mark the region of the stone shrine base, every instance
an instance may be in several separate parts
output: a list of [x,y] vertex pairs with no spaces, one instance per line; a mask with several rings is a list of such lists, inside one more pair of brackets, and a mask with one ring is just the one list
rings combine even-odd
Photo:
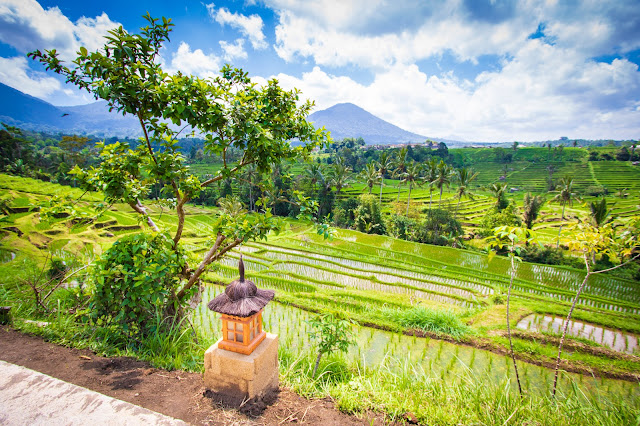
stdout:
[[218,348],[220,340],[214,344],[205,352],[204,361],[205,368],[204,383],[206,388],[221,397],[224,402],[231,405],[238,405],[248,400],[255,399],[260,399],[278,389],[279,382],[278,373],[278,335],[266,333],[266,337],[251,354],[245,355]]

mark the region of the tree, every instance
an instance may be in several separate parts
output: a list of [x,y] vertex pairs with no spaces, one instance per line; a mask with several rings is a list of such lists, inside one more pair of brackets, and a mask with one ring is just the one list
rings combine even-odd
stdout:
[[[393,175],[401,179],[402,174],[406,171],[406,167],[408,160],[407,156],[408,156],[408,147],[402,147],[396,154],[394,161],[394,170]],[[401,186],[399,182],[398,187],[398,192],[396,201],[400,200],[399,199]]]
[[507,187],[506,183],[492,183],[488,188],[489,191],[496,200],[494,207],[495,207],[497,211],[500,211],[507,207],[509,203],[506,197],[506,187]]
[[436,179],[434,182],[435,186],[439,189],[440,196],[439,199],[439,203],[438,207],[441,208],[441,202],[443,190],[444,186],[450,186],[450,180],[452,172],[450,167],[442,160],[441,160],[437,167],[436,172]]
[[519,145],[519,142],[515,141],[514,141],[512,145],[512,148],[515,153]]
[[324,176],[322,168],[322,164],[318,163],[312,163],[307,164],[304,170],[304,177],[309,181],[312,186],[313,195],[317,197],[318,195],[318,191],[317,189],[318,183],[324,181]]
[[437,169],[438,163],[436,158],[432,158],[426,163],[425,170],[425,181],[429,186],[430,197],[429,204],[429,210],[432,206],[432,197],[433,189],[435,182],[437,178]]
[[542,207],[545,201],[545,200],[541,195],[532,196],[531,193],[526,193],[523,202],[523,209],[522,218],[525,225],[527,229],[531,229],[533,224],[537,218]]
[[370,194],[362,194],[358,200],[358,206],[354,212],[355,225],[357,230],[365,233],[383,235],[386,233],[385,225],[382,216],[379,203],[376,197]]
[[311,339],[316,341],[318,352],[312,376],[315,377],[322,355],[327,353],[331,353],[337,350],[341,352],[346,352],[351,345],[355,343],[353,335],[350,329],[351,325],[349,321],[335,317],[330,314],[323,314],[311,319],[308,323],[313,331],[310,334]]
[[371,194],[373,186],[375,185],[380,178],[379,173],[374,162],[369,162],[365,167],[360,174],[360,178],[365,182],[368,188],[368,193]]
[[342,189],[349,186],[351,181],[350,176],[351,169],[347,166],[346,166],[344,161],[340,157],[333,165],[332,169],[330,171],[330,176],[332,185],[334,185],[336,189],[336,197],[338,197]]
[[[166,182],[164,190],[174,200],[177,219],[172,243],[174,250],[178,250],[183,231],[185,216],[184,205],[204,189],[218,182],[234,178],[247,166],[255,164],[259,173],[268,173],[273,163],[308,156],[315,147],[328,141],[324,129],[316,130],[306,119],[313,104],[309,102],[298,105],[298,90],[284,91],[274,79],[259,87],[253,83],[245,72],[226,65],[216,79],[202,79],[179,73],[171,75],[164,72],[158,60],[160,48],[168,40],[172,25],[169,19],[154,19],[148,13],[145,18],[149,24],[138,34],[130,34],[121,27],[110,31],[102,48],[92,53],[81,47],[76,60],[68,66],[61,62],[55,50],[30,52],[29,56],[43,63],[47,69],[66,77],[67,81],[105,101],[111,109],[137,118],[143,132],[143,143],[133,150],[119,143],[108,145],[100,144],[102,161],[99,167],[84,171],[77,167],[73,171],[85,189],[102,190],[108,203],[124,202],[141,215],[152,230],[160,231],[143,203],[151,185],[157,182]],[[185,260],[180,272],[181,286],[175,291],[167,305],[185,305],[207,267],[224,256],[227,252],[245,241],[265,237],[268,232],[282,226],[269,212],[232,217],[221,212],[215,225],[212,237],[213,244],[195,269]],[[222,167],[216,175],[202,182],[190,173],[178,148],[177,137],[186,125],[204,135],[205,151],[222,158]],[[226,160],[231,149],[241,153],[240,160],[232,163]],[[296,138],[303,143],[293,148],[289,141]],[[311,202],[300,195],[299,201],[312,208]]]
[[[564,220],[565,209],[567,204],[572,205],[574,200],[581,200],[577,193],[573,192],[573,177],[569,176],[566,176],[561,179],[560,184],[560,189],[555,197],[550,201],[560,203],[562,206],[562,212],[561,219]],[[562,230],[562,222],[559,228],[558,236],[557,247],[559,246],[561,232]]]
[[378,170],[380,174],[380,202],[382,205],[382,190],[384,183],[385,174],[389,173],[393,166],[393,159],[389,151],[383,151],[380,155],[377,166],[378,166]]
[[590,211],[590,217],[593,225],[598,228],[608,223],[613,221],[614,217],[611,217],[611,210],[608,208],[606,198],[604,197],[599,201],[593,201],[589,203]]
[[510,317],[510,300],[513,283],[516,273],[515,261],[523,261],[519,256],[521,248],[518,243],[524,242],[527,245],[535,240],[535,236],[531,230],[525,228],[504,226],[495,228],[492,236],[488,240],[491,247],[500,250],[505,248],[508,250],[511,268],[510,269],[510,280],[508,289],[506,311],[506,316],[507,330],[510,347],[510,352],[513,363],[520,395],[523,396],[512,340]]
[[470,192],[469,187],[472,182],[477,178],[479,172],[474,172],[464,167],[455,171],[455,175],[459,186],[456,192],[458,198],[458,202],[456,206],[455,216],[456,218],[459,207],[460,202],[462,197],[465,196],[472,200],[474,199],[474,194]]
[[408,218],[409,210],[411,193],[413,186],[420,186],[423,181],[421,176],[422,174],[422,166],[418,163],[412,161],[407,167],[405,172],[402,177],[402,182],[408,184],[409,189],[407,203],[406,211],[406,215]]
[[[637,250],[640,243],[640,216],[634,216],[620,233],[610,223],[598,228],[586,223],[580,223],[576,225],[571,238],[565,241],[570,250],[581,253],[587,272],[576,293],[564,324],[558,348],[558,353],[556,361],[552,395],[556,396],[557,382],[563,347],[567,331],[573,312],[581,294],[590,277],[597,274],[604,273],[617,269],[640,258],[640,254]],[[591,261],[598,255],[607,255],[610,260],[617,261],[617,265],[607,269],[595,271],[591,267]]]

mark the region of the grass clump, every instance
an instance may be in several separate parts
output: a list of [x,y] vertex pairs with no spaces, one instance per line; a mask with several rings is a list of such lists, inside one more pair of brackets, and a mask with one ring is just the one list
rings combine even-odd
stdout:
[[382,315],[392,320],[401,326],[408,329],[418,329],[428,333],[432,333],[438,335],[448,335],[458,340],[471,333],[471,328],[462,322],[459,315],[451,310],[439,310],[428,308],[421,306],[415,306],[408,309],[393,309],[387,308],[382,311]]

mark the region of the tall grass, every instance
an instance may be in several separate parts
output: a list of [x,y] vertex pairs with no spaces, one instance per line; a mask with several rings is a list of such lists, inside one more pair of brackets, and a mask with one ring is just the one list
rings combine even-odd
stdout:
[[459,339],[471,333],[471,328],[463,323],[458,315],[450,310],[437,310],[428,308],[421,306],[415,306],[409,309],[400,309],[386,308],[381,311],[383,316],[401,325],[406,328],[413,328],[438,335],[447,335]]
[[588,395],[582,392],[577,384],[573,383],[561,397],[554,400],[546,396],[530,395],[520,396],[508,377],[499,382],[490,376],[490,371],[480,374],[475,374],[468,370],[452,380],[444,380],[410,361],[386,356],[384,361],[372,368],[360,363],[349,364],[343,357],[336,355],[329,357],[321,363],[319,376],[314,379],[311,375],[314,359],[311,353],[296,353],[285,347],[280,347],[280,377],[283,385],[304,396],[321,398],[332,397],[340,410],[358,415],[371,411],[384,413],[388,421],[401,420],[406,413],[413,413],[421,424],[551,424],[594,425],[637,424],[640,419],[640,408],[623,401],[607,399],[598,394]]

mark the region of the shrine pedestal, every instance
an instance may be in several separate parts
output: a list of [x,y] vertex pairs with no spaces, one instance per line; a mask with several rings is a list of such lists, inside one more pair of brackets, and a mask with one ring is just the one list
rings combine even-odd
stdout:
[[205,353],[204,360],[205,368],[204,379],[205,387],[229,401],[242,401],[255,398],[261,398],[270,391],[277,390],[279,385],[278,370],[278,335],[266,333],[266,337],[251,354],[246,355],[225,350],[218,347],[220,340],[210,347]]

